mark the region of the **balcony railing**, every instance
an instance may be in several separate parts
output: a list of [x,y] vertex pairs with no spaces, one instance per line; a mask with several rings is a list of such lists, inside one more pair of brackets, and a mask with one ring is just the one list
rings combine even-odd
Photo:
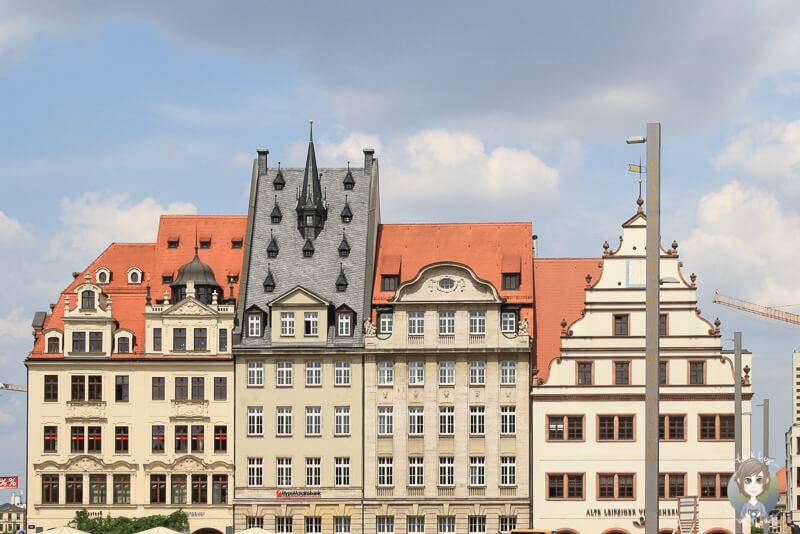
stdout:
[[453,487],[438,487],[438,496],[441,497],[451,497],[455,496],[455,488]]
[[380,497],[391,497],[393,496],[394,488],[392,487],[378,487],[377,490],[377,496]]
[[469,495],[470,497],[479,496],[485,496],[485,487],[469,487]]
[[469,345],[474,345],[485,344],[486,342],[486,338],[485,334],[469,334]]
[[410,497],[420,497],[424,496],[425,491],[425,488],[420,486],[410,486],[408,487],[407,488],[407,495]]
[[516,487],[501,487],[500,490],[500,496],[503,497],[515,497],[516,495]]
[[455,335],[439,335],[439,344],[442,345],[454,345],[455,343]]
[[424,335],[408,335],[408,337],[407,341],[408,345],[420,345],[424,344]]

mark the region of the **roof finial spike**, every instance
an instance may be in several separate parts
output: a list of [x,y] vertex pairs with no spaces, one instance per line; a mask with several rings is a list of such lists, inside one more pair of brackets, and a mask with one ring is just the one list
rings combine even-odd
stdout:
[[197,225],[195,225],[195,255],[197,258],[198,254],[198,232]]
[[347,161],[347,166],[349,172],[350,169],[350,161]]
[[310,127],[310,142],[313,142],[313,119],[311,119],[310,121],[309,119]]

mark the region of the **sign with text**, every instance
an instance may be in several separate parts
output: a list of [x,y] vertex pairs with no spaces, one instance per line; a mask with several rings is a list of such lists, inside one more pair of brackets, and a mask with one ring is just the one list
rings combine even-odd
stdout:
[[276,498],[321,498],[321,490],[276,490]]
[[18,479],[17,475],[12,477],[0,477],[0,489],[18,489]]

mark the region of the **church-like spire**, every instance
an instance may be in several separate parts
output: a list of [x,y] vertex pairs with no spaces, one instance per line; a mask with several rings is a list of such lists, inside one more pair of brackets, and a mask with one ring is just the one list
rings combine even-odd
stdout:
[[302,187],[298,192],[297,201],[298,229],[305,238],[316,238],[323,228],[327,217],[327,206],[323,196],[321,182],[316,160],[313,139],[313,120],[311,120],[310,137]]

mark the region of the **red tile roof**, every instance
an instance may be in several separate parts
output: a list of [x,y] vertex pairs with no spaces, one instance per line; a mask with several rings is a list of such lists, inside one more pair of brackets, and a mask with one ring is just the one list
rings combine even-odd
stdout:
[[[216,280],[225,290],[225,299],[230,297],[227,274],[238,273],[242,265],[243,249],[231,249],[231,240],[243,240],[246,223],[246,216],[179,216],[163,215],[160,219],[157,243],[113,243],[69,284],[60,295],[53,311],[48,313],[45,319],[43,330],[55,328],[63,331],[64,324],[62,319],[66,295],[70,295],[72,309],[77,305],[77,299],[73,289],[84,282],[86,273],[91,274],[91,281],[95,282],[95,271],[102,266],[113,272],[110,282],[100,286],[105,294],[112,296],[112,315],[118,321],[117,328],[133,330],[135,338],[131,354],[112,354],[112,357],[128,358],[142,355],[144,345],[145,325],[143,314],[145,307],[147,279],[150,279],[152,300],[162,299],[164,291],[169,289],[169,284],[162,284],[162,276],[169,274],[176,276],[179,267],[191,261],[194,255],[195,235],[211,236],[211,248],[198,250],[199,258],[214,270]],[[63,358],[63,354],[48,354],[44,352],[44,336],[38,335],[30,358]],[[145,280],[139,285],[128,285],[127,271],[131,267],[137,267],[143,271]],[[179,246],[175,249],[168,248],[168,240],[179,240]],[[239,280],[232,286],[238,298]],[[65,339],[64,344],[66,348],[71,341]]]
[[[373,291],[373,305],[386,304],[395,292],[381,292],[381,274],[399,274],[401,282],[411,280],[424,266],[441,261],[452,261],[466,264],[481,278],[494,284],[501,296],[509,302],[530,306],[533,298],[533,286],[530,274],[532,270],[532,223],[522,223],[401,224],[380,225],[376,269]],[[502,277],[504,264],[508,268],[514,265],[521,274],[521,288],[512,291],[502,290]],[[532,307],[524,307],[521,315],[532,322]]]
[[779,486],[779,493],[786,493],[786,468],[785,466],[775,474],[777,478]]
[[547,380],[551,362],[561,354],[561,323],[564,318],[569,326],[580,317],[585,303],[586,274],[591,274],[596,281],[602,269],[603,260],[599,258],[562,258],[558,259],[536,258],[533,263],[535,321],[531,329],[534,339],[534,367],[539,369],[538,378]]

